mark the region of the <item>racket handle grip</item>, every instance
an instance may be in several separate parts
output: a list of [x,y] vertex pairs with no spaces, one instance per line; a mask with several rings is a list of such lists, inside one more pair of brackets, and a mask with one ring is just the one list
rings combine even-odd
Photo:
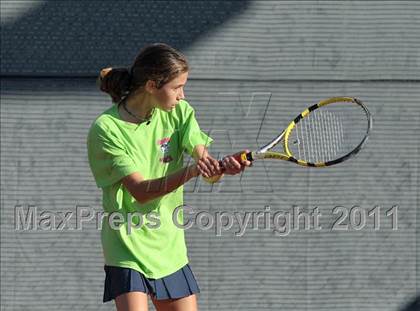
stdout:
[[[243,162],[248,161],[252,162],[253,160],[252,156],[252,152],[241,152],[243,153],[238,153],[233,155],[233,156],[238,162],[242,164]],[[221,166],[223,170],[225,170],[224,166],[221,159],[220,161],[219,159],[219,165]]]
[[241,163],[248,161],[252,162],[253,160],[252,156],[252,152],[244,152],[240,153],[233,155],[236,160]]

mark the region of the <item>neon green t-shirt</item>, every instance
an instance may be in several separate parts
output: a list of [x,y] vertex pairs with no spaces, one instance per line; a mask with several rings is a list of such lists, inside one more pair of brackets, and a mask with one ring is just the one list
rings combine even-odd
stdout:
[[[183,151],[188,152],[191,156],[195,145],[209,145],[213,140],[201,131],[195,117],[193,108],[182,99],[173,111],[167,112],[156,109],[149,123],[134,124],[121,119],[116,105],[103,112],[93,123],[89,131],[87,142],[89,164],[98,187],[102,188],[104,216],[102,223],[101,240],[106,265],[132,268],[142,273],[147,277],[157,279],[173,273],[188,263],[188,259],[183,230],[176,226],[173,219],[175,209],[183,205],[183,186],[166,195],[143,204],[138,203],[120,182],[122,178],[135,172],[140,172],[145,179],[159,178],[183,168]],[[176,214],[179,225],[183,223],[182,209]]]

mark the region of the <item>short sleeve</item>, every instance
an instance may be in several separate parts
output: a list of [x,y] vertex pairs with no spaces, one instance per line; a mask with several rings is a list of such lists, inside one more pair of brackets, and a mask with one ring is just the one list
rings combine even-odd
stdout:
[[182,126],[182,146],[187,152],[191,157],[195,146],[200,145],[205,145],[207,148],[213,141],[213,139],[201,131],[201,130],[196,119],[194,110],[187,102],[183,101],[185,108],[184,114],[185,114],[184,124]]
[[97,185],[97,186],[102,188],[114,184],[126,176],[138,171],[134,161],[127,153],[123,144],[119,141],[118,136],[112,134],[112,131],[106,131],[96,124],[94,123],[90,129],[87,140],[88,158],[90,167]]

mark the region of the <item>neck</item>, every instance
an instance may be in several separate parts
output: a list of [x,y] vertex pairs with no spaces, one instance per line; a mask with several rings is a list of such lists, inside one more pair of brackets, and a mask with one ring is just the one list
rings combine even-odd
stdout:
[[139,94],[134,94],[134,96],[130,96],[126,99],[125,103],[123,103],[130,112],[136,116],[141,119],[144,119],[149,118],[154,108],[152,98],[151,100],[150,95],[145,92],[143,92]]

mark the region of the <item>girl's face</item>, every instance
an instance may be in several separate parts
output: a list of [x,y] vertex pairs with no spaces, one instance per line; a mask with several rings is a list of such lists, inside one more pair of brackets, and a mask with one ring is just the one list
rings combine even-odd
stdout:
[[153,92],[157,103],[157,107],[165,111],[171,111],[178,103],[182,99],[184,99],[184,91],[183,89],[187,81],[188,76],[188,72],[185,72],[165,84],[159,89],[155,88]]

